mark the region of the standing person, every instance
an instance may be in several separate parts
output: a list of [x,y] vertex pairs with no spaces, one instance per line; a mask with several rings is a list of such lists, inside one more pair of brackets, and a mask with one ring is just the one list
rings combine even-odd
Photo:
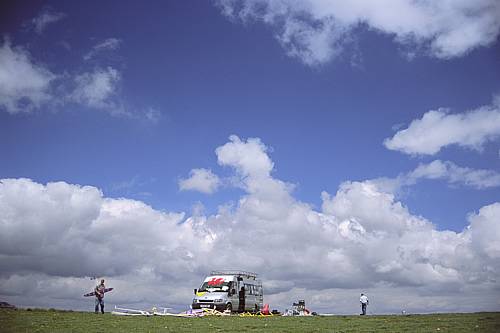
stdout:
[[366,315],[366,310],[367,306],[369,303],[368,297],[362,293],[361,292],[360,300],[362,312],[361,315]]
[[244,312],[245,310],[245,290],[244,286],[242,286],[239,292],[239,312]]
[[94,290],[95,294],[95,313],[98,314],[99,308],[100,305],[101,313],[104,314],[104,302],[105,284],[104,285],[105,280],[103,279],[102,279],[99,285],[96,286]]

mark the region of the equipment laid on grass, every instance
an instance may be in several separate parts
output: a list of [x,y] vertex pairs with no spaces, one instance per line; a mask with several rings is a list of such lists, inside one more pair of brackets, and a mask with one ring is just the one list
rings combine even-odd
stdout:
[[145,310],[141,310],[131,309],[122,308],[118,307],[115,305],[115,310],[119,310],[117,311],[113,311],[110,313],[114,315],[127,316],[152,316],[153,314],[154,313]]
[[170,316],[174,314],[168,312],[168,310],[173,309],[171,308],[160,307],[158,308],[162,309],[164,310],[161,312],[159,312],[157,307],[153,307],[152,309],[153,315],[158,316]]
[[275,315],[271,313],[267,314],[263,314],[262,312],[255,313],[249,312],[243,312],[245,313],[241,313],[237,316],[242,317],[267,317],[278,316],[280,315]]
[[278,316],[281,314],[276,310],[275,309],[272,313],[269,309],[269,304],[265,304],[261,311],[256,312],[245,312],[238,315],[241,317],[263,317]]
[[171,313],[167,311],[172,308],[167,308],[159,307],[164,311],[158,311],[157,307],[154,307],[150,310],[143,310],[123,308],[115,306],[115,311],[112,311],[111,314],[121,316],[143,316],[147,317],[154,316],[167,316],[184,317],[188,318],[192,317],[215,316],[219,316],[230,315],[230,313],[226,311],[222,312],[212,309],[192,309],[178,313]]
[[293,303],[293,305],[291,309],[286,309],[284,314],[282,315],[285,316],[308,316],[315,315],[314,311],[313,313],[305,307],[305,300],[300,300],[296,303]]
[[150,310],[141,310],[122,308],[115,306],[115,310],[119,310],[110,312],[114,315],[125,316],[176,316],[177,314],[167,312],[170,308],[159,307],[159,308],[164,310],[160,312],[157,307],[154,307]]
[[[214,316],[231,316],[231,312],[227,310],[222,312],[214,309],[191,309],[178,313],[171,313],[167,311],[172,308],[168,308],[158,307],[164,310],[160,312],[157,307],[154,307],[150,310],[144,310],[123,308],[115,306],[115,311],[112,311],[111,314],[121,316],[143,316],[147,317],[156,316],[171,316],[189,318],[197,317]],[[279,312],[273,311],[277,313],[274,314],[268,311],[266,312],[260,311],[256,313],[254,312],[244,312],[239,314],[240,317],[261,317],[280,316]],[[269,307],[267,304],[267,310]]]
[[[94,290],[93,292],[87,293],[82,296],[86,297],[95,296],[96,294]],[[115,288],[105,288],[104,291],[104,293],[112,291]]]

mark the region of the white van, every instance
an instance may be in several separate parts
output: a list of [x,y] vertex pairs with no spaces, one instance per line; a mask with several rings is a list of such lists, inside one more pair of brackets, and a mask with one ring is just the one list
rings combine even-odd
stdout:
[[195,309],[209,308],[221,311],[228,310],[232,312],[238,312],[251,311],[258,312],[263,306],[263,290],[261,281],[257,279],[257,274],[243,271],[212,271],[204,280],[199,289],[194,289],[195,296],[192,302],[192,308]]

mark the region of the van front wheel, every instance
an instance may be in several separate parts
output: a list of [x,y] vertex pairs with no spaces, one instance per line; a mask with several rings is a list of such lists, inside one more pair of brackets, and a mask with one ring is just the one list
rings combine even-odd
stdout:
[[228,311],[232,312],[232,304],[231,303],[227,303],[226,306],[226,311]]

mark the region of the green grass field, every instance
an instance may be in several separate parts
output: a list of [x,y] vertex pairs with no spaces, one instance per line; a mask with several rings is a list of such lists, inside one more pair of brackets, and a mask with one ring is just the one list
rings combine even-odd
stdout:
[[124,317],[114,316],[108,313],[104,315],[97,315],[87,312],[75,312],[51,310],[0,310],[0,332],[204,332],[354,332],[500,332],[500,313],[446,314],[394,316],[365,316],[293,317],[240,317],[236,316],[226,317],[183,318],[173,317]]

